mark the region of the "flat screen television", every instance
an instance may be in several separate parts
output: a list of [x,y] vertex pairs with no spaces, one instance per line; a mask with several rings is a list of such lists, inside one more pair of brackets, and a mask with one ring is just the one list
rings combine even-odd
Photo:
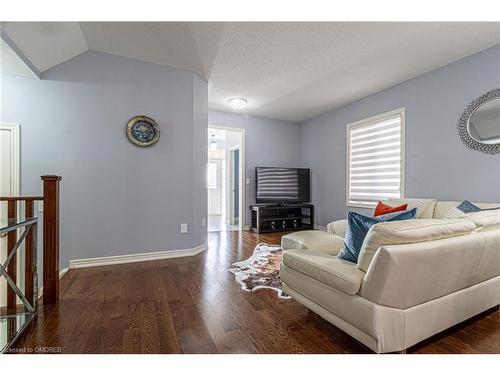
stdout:
[[301,203],[310,202],[310,169],[300,168],[270,167],[256,167],[255,173],[256,193],[256,203]]

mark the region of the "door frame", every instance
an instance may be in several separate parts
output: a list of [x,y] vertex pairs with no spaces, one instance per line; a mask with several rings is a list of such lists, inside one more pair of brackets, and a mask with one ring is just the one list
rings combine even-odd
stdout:
[[[229,220],[231,225],[234,225],[234,220],[235,216],[232,204],[233,196],[232,187],[233,189],[233,177],[234,157],[234,153],[237,149],[241,155],[241,145],[236,145],[228,148],[229,154],[229,164],[230,168],[229,172],[230,184],[230,198],[229,196],[230,205],[229,210],[230,214]],[[242,207],[241,192],[241,185],[242,181],[239,175],[241,172],[242,166],[240,162],[240,155],[238,157],[238,200],[238,226],[241,219],[242,212],[241,207]]]
[[[11,173],[10,180],[10,192],[9,196],[20,196],[20,125],[18,124],[0,122],[0,131],[7,131],[11,132],[11,154],[10,161],[11,159],[10,168]],[[17,271],[19,275],[20,273],[21,262],[17,262]],[[19,302],[20,300],[17,296],[16,300]],[[2,289],[4,289],[4,285],[1,285]],[[6,238],[1,241],[7,241]],[[23,278],[21,282],[24,283]],[[5,246],[5,252],[7,249]],[[19,230],[17,232],[19,235]]]
[[11,140],[11,196],[20,196],[20,131],[20,125],[12,123],[5,123],[1,122],[0,125],[0,131],[6,131],[4,130],[10,131],[12,135]]
[[[208,129],[226,130],[227,131],[239,132],[241,135],[241,142],[239,156],[240,178],[240,195],[239,199],[240,203],[239,212],[240,210],[239,230],[242,230],[246,229],[246,211],[244,208],[246,204],[246,163],[245,159],[246,134],[246,130],[241,128],[224,126],[218,125],[213,125],[209,124]],[[228,174],[226,170],[226,178]]]

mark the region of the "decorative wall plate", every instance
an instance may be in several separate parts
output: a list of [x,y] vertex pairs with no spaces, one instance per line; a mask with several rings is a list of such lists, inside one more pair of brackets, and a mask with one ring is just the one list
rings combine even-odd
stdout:
[[160,129],[158,125],[152,118],[145,116],[135,116],[128,121],[126,129],[127,136],[130,141],[136,145],[143,147],[151,146],[157,142],[160,136]]

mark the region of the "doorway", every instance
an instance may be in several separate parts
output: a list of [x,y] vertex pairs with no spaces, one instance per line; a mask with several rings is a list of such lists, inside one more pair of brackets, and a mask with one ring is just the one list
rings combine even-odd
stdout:
[[208,130],[208,155],[207,178],[208,202],[208,232],[222,231],[241,230],[244,228],[244,160],[244,130],[240,129],[214,126],[210,126]]

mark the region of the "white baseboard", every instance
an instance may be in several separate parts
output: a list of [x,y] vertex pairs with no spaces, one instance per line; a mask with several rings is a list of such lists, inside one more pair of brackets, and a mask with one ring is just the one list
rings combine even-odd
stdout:
[[323,225],[316,225],[315,224],[314,229],[323,231],[327,231],[327,227]]
[[60,279],[69,271],[69,267],[68,267],[61,269],[59,272],[59,279]]
[[189,249],[185,249],[155,252],[113,256],[83,259],[70,260],[69,264],[69,268],[72,269],[105,266],[141,262],[158,260],[182,257],[194,256],[208,249],[208,244],[205,243],[194,248]]
[[244,230],[248,230],[246,231],[250,230],[250,227],[252,226],[248,225],[245,225],[244,228]]
[[[69,270],[69,268],[68,267],[61,269],[59,272],[59,279],[61,279]],[[38,299],[40,299],[43,295],[43,286],[39,288],[38,293]]]

